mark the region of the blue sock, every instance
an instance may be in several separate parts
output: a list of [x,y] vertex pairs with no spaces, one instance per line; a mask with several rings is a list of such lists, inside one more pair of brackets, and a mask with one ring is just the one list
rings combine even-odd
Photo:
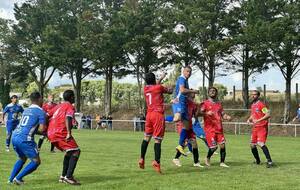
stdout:
[[183,128],[181,131],[179,141],[179,145],[184,146],[185,139],[187,138],[187,133],[186,129]]
[[192,145],[189,141],[187,145],[190,152],[194,152],[193,151]]
[[10,139],[12,138],[6,138],[6,146],[9,147],[10,143]]
[[20,171],[25,163],[24,161],[19,159],[20,160],[17,160],[13,168],[13,169],[9,178],[9,181],[12,182],[15,177]]
[[39,163],[38,165],[35,161],[31,161],[22,171],[19,175],[17,175],[16,179],[18,180],[22,180],[23,177],[31,173],[36,170],[39,165]]

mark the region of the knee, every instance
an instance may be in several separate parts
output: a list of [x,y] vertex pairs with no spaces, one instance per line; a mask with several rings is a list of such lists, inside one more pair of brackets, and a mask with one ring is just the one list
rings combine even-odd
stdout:
[[254,144],[250,144],[250,148],[252,149],[256,148],[256,145]]
[[263,142],[258,142],[257,145],[261,147],[265,146],[265,143]]
[[162,139],[155,139],[155,143],[156,143],[160,144],[162,141]]
[[79,158],[81,151],[80,149],[73,151],[72,154],[73,156]]
[[225,149],[225,144],[223,143],[224,144],[220,144],[220,149]]
[[217,147],[214,147],[209,149],[213,152],[215,152],[217,149]]

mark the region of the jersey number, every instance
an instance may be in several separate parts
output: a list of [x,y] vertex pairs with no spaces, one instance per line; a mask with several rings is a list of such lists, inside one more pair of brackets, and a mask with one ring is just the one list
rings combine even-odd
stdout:
[[148,97],[149,103],[150,106],[152,103],[152,97],[151,93],[146,93],[146,97]]
[[23,116],[20,123],[22,127],[23,126],[26,126],[29,120],[29,116]]

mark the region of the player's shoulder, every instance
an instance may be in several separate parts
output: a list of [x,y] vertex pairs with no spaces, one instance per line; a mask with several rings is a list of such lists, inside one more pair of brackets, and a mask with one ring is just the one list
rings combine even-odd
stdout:
[[6,108],[9,108],[14,106],[14,104],[12,103],[10,103],[6,105]]

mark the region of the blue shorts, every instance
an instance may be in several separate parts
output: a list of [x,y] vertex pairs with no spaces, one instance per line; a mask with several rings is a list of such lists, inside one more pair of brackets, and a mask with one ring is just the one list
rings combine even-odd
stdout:
[[181,115],[181,120],[189,120],[188,113],[188,111],[186,103],[184,103],[178,102],[180,103],[176,103],[172,104],[172,108],[174,116],[176,113],[180,113]]
[[39,155],[37,148],[37,146],[35,142],[33,141],[25,141],[18,138],[12,138],[12,144],[15,151],[18,157],[23,158],[25,157],[30,159],[37,158]]
[[6,128],[7,134],[12,134],[13,130],[16,130],[14,129],[18,126],[19,122],[6,122]]
[[201,126],[200,122],[198,121],[197,121],[193,124],[192,128],[193,126],[193,130],[197,137],[200,138],[205,138],[205,133],[202,127]]

